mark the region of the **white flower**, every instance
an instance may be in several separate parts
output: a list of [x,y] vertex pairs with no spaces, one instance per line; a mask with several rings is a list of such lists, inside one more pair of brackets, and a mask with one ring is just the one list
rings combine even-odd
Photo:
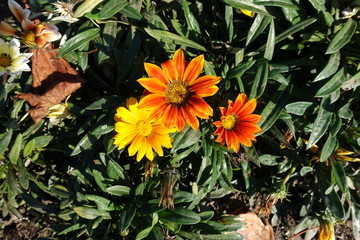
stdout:
[[32,53],[20,53],[20,44],[19,40],[15,39],[13,39],[8,43],[7,44],[4,40],[0,39],[0,76],[4,74],[5,73],[7,73],[11,75],[16,75],[21,72],[24,71],[29,71],[31,70],[27,63],[31,60],[28,59],[31,57]]

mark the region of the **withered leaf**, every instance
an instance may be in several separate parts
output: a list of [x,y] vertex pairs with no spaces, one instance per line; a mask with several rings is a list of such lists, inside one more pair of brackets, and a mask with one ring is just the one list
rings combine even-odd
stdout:
[[31,58],[32,66],[33,83],[32,84],[35,93],[19,93],[18,97],[27,101],[32,107],[29,112],[35,124],[45,117],[50,107],[59,103],[63,100],[70,94],[82,86],[86,82],[70,65],[65,59],[56,57],[58,50],[50,47],[46,49],[32,49],[33,54]]

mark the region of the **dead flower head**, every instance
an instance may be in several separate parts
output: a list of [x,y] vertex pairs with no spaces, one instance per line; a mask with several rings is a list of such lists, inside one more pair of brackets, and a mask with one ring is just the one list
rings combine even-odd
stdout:
[[174,208],[174,204],[173,189],[176,183],[179,179],[180,178],[180,174],[178,170],[174,168],[169,168],[164,171],[164,173],[161,188],[161,193],[159,205],[161,205],[165,208]]

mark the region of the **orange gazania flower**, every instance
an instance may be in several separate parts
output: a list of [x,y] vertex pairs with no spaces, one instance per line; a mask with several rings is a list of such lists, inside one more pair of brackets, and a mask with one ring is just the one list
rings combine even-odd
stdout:
[[152,110],[154,115],[162,117],[165,126],[170,127],[176,127],[177,131],[182,131],[187,123],[194,129],[198,131],[199,125],[198,117],[204,119],[208,119],[213,113],[212,109],[202,98],[214,95],[218,90],[216,84],[220,81],[221,77],[207,75],[199,77],[204,65],[204,56],[200,55],[189,62],[185,61],[183,52],[180,48],[175,53],[173,58],[161,64],[161,68],[153,64],[145,63],[145,69],[150,78],[142,78],[137,80],[149,93],[140,100],[139,107],[145,107]]
[[48,23],[40,23],[36,24],[32,21],[28,19],[30,14],[30,10],[22,8],[18,3],[13,0],[8,0],[8,4],[10,9],[13,14],[21,24],[23,31],[18,31],[12,27],[7,23],[3,21],[0,22],[0,35],[7,36],[18,36],[25,45],[29,47],[36,47],[41,48],[45,47],[49,43],[58,40],[61,36],[56,26]]
[[218,136],[215,141],[220,143],[221,147],[226,143],[228,150],[232,149],[236,152],[238,152],[241,144],[242,144],[248,147],[252,147],[252,141],[250,140],[256,141],[254,134],[261,131],[260,127],[256,125],[261,119],[261,115],[251,114],[255,109],[257,104],[257,100],[255,99],[248,101],[247,95],[243,93],[239,94],[234,103],[230,100],[228,100],[228,108],[220,107],[221,115],[221,120],[213,123],[218,129],[213,133]]

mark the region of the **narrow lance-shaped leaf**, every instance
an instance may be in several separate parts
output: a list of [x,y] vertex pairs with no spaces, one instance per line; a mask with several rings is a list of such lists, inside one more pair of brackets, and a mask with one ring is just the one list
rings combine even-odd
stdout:
[[265,62],[261,64],[260,64],[253,83],[249,97],[250,99],[255,98],[259,98],[263,93],[265,89],[267,83],[268,77],[268,64],[269,63]]
[[59,58],[64,56],[72,51],[73,51],[79,48],[85,43],[90,41],[98,36],[99,36],[100,29],[98,28],[93,28],[78,34],[70,39],[66,41],[66,43],[59,49],[58,56]]
[[322,97],[327,96],[336,91],[340,89],[345,79],[344,70],[344,68],[341,68],[329,81],[316,92],[315,96],[318,97]]
[[264,6],[259,5],[255,4],[253,0],[223,0],[225,3],[233,7],[238,9],[242,9],[266,15],[270,15],[269,13]]
[[334,108],[334,104],[331,104],[331,101],[330,96],[323,98],[320,107],[319,111],[314,123],[308,143],[306,148],[308,149],[317,143],[320,138],[324,135],[327,130],[332,118]]
[[270,6],[274,6],[278,7],[289,8],[298,9],[298,6],[294,4],[294,2],[290,0],[254,0],[254,3],[259,5]]
[[168,43],[172,43],[189,47],[203,51],[206,51],[206,48],[205,48],[201,45],[193,41],[186,38],[167,31],[150,29],[151,28],[145,28],[145,31],[151,36],[159,41],[162,41]]
[[129,2],[125,0],[110,0],[105,4],[99,13],[99,18],[102,19],[106,19],[111,17],[121,10],[127,5],[129,4]]
[[326,54],[330,54],[334,53],[339,50],[350,41],[352,37],[356,30],[357,26],[357,22],[355,21],[351,18],[349,18],[344,26],[337,32],[335,36],[327,47]]
[[275,45],[275,30],[274,19],[272,18],[271,20],[269,32],[267,42],[265,51],[264,56],[265,59],[271,60],[273,56]]
[[316,82],[324,79],[331,76],[332,75],[337,71],[338,67],[340,64],[340,52],[335,52],[335,53],[331,55],[328,62],[322,71],[317,75],[313,81],[314,82]]
[[13,164],[16,164],[18,160],[20,153],[20,152],[22,148],[22,135],[20,132],[17,136],[13,145],[11,148],[9,155],[10,162]]
[[247,46],[254,40],[265,30],[267,26],[270,22],[272,18],[273,17],[265,16],[267,15],[257,14],[250,28],[247,36],[246,45]]
[[103,1],[104,0],[86,0],[77,7],[74,13],[74,17],[77,18],[82,17],[84,14],[89,12],[93,10],[97,5]]

